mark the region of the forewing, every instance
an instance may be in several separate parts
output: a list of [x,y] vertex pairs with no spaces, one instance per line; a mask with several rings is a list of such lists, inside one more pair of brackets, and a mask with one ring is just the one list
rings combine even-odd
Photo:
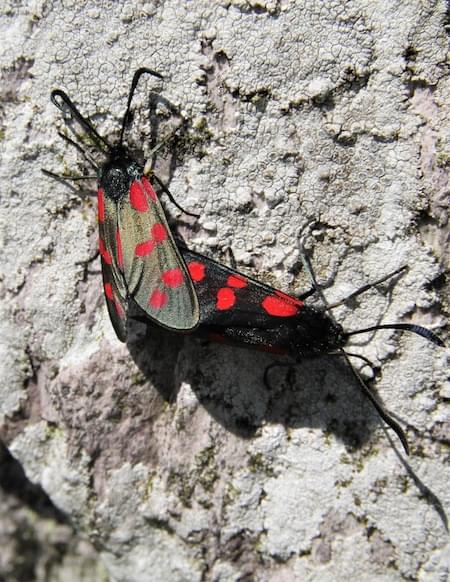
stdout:
[[129,297],[133,299],[158,325],[178,331],[190,331],[198,325],[199,311],[197,296],[184,261],[172,236],[160,202],[152,186],[146,177],[132,181],[128,195],[122,198],[118,205],[118,230],[116,236],[119,251],[118,255],[123,271],[123,277]]
[[124,342],[126,339],[126,332],[127,310],[128,305],[126,288],[124,283],[120,244],[120,238],[118,241],[117,208],[116,203],[106,197],[101,187],[98,192],[98,213],[99,235],[99,249],[101,257],[102,270],[104,291],[110,318],[116,333],[119,339]]

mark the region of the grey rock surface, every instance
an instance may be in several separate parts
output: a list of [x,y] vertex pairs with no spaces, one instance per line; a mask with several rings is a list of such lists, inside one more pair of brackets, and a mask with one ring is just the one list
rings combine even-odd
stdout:
[[[41,168],[81,174],[86,162],[56,134],[66,126],[49,99],[50,89],[63,87],[104,136],[117,137],[132,73],[141,65],[164,73],[165,83],[143,82],[136,96],[136,116],[126,141],[144,157],[151,150],[153,133],[149,117],[149,91],[157,89],[172,107],[159,106],[161,115],[177,109],[189,126],[168,152],[158,157],[157,171],[182,207],[202,215],[198,221],[183,216],[170,202],[165,205],[173,223],[192,248],[223,260],[231,247],[240,269],[290,293],[306,289],[310,281],[300,270],[301,239],[330,303],[407,263],[408,273],[335,310],[335,316],[347,330],[383,322],[408,321],[428,326],[444,337],[449,301],[442,274],[448,263],[449,78],[446,74],[445,1],[409,2],[205,1],[2,2],[0,64],[2,70],[0,244],[0,407],[2,438],[30,481],[39,485],[79,533],[93,542],[112,580],[129,581],[418,580],[422,582],[447,580],[449,567],[447,516],[449,498],[447,361],[445,351],[420,338],[387,331],[355,338],[351,350],[370,359],[378,371],[374,386],[385,405],[400,418],[412,447],[407,459],[364,398],[343,362],[326,357],[272,373],[270,391],[261,379],[273,357],[136,326],[127,346],[116,340],[104,306],[98,262],[88,263],[96,248],[96,211],[86,191],[42,175]],[[91,580],[103,580],[104,574],[93,559]],[[2,528],[9,518],[1,511]]]

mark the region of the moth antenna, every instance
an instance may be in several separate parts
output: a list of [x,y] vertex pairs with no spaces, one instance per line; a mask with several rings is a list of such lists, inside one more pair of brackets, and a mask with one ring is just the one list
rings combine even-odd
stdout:
[[134,75],[132,81],[130,89],[127,103],[127,107],[125,113],[123,117],[121,130],[119,140],[119,146],[121,146],[123,142],[124,132],[130,118],[131,110],[131,103],[138,83],[142,75],[149,74],[162,80],[164,79],[161,74],[152,70],[148,68],[142,67],[137,70]]
[[330,309],[334,308],[350,300],[359,295],[380,284],[400,273],[408,269],[408,265],[404,265],[397,269],[375,281],[371,283],[365,285],[356,290],[343,299],[328,306],[329,310]]
[[[302,248],[301,259],[305,269],[309,274],[313,284],[327,309],[329,310],[381,283],[406,270],[409,266],[405,265],[372,283],[365,285],[349,295],[344,299],[336,303],[329,305],[326,300],[320,287],[317,283],[309,261]],[[383,324],[349,332],[344,333],[344,337],[348,338],[352,335],[373,331],[380,329],[392,329],[411,332],[423,337],[428,340],[441,347],[445,347],[443,341],[431,331],[419,325],[404,323],[397,323],[395,324]],[[331,319],[336,323],[334,318],[330,312]]]
[[384,408],[364,381],[355,369],[351,363],[347,353],[342,349],[342,353],[348,364],[355,378],[358,382],[364,395],[369,399],[383,421],[394,430],[403,446],[406,454],[409,455],[409,447],[405,433],[401,427],[390,415]]
[[381,329],[389,329],[405,331],[411,332],[423,337],[428,340],[441,347],[445,347],[444,342],[435,334],[430,330],[421,326],[415,324],[401,323],[394,324],[382,324],[366,328],[345,333],[344,336],[347,337],[358,334],[374,331]]
[[[342,353],[360,387],[365,395],[370,401],[383,421],[394,430],[402,444],[407,455],[409,455],[409,448],[405,433],[401,427],[388,413],[383,407],[353,366],[346,352],[341,348]],[[390,328],[406,330],[415,332],[439,345],[443,345],[440,339],[427,329],[410,324],[399,324],[391,325],[387,324],[376,326],[362,330],[356,330],[356,332],[349,332],[343,337],[348,337],[354,333],[362,333],[370,330],[384,328]],[[327,302],[320,287],[317,283],[309,261],[305,253],[301,251],[301,259],[305,269],[310,275],[312,282],[328,311],[332,306],[329,307]],[[370,288],[375,284],[379,284],[407,268],[408,267],[404,266],[374,283],[363,287],[349,296],[352,297],[356,296]],[[335,322],[334,318],[330,312],[331,321]]]
[[98,145],[103,144],[110,151],[111,147],[107,140],[100,135],[87,118],[83,116],[75,105],[64,91],[57,89],[51,92],[51,101],[58,109],[64,113],[65,108],[69,109],[71,115],[84,129],[88,134],[94,137]]

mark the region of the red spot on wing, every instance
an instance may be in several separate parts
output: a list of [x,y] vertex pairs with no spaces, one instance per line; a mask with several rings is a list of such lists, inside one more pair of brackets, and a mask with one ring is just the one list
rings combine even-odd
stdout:
[[248,285],[247,279],[243,276],[239,274],[234,274],[236,275],[230,275],[227,279],[227,284],[229,287],[240,288],[244,288]]
[[139,212],[146,212],[149,207],[147,199],[142,186],[139,181],[136,180],[131,183],[129,194],[130,199],[130,203],[133,208]]
[[235,304],[236,300],[235,294],[232,288],[224,287],[218,290],[217,295],[216,308],[219,310],[227,310],[231,308]]
[[153,240],[149,240],[144,242],[137,245],[136,244],[135,250],[135,254],[137,257],[141,257],[149,255],[153,250],[155,246],[155,242]]
[[106,249],[104,241],[100,238],[99,239],[99,251],[101,256],[105,263],[109,264],[110,266],[112,263],[112,259],[110,254]]
[[157,199],[157,195],[148,179],[144,176],[141,180],[142,183],[145,191],[147,194],[152,200],[152,201],[156,201]]
[[98,221],[100,222],[104,222],[105,218],[105,211],[104,194],[104,190],[101,188],[99,188],[97,193],[98,197]]
[[151,230],[151,234],[152,238],[148,240],[138,244],[135,248],[135,256],[141,257],[149,255],[154,249],[157,243],[162,242],[167,239],[168,235],[166,228],[160,223],[158,223],[153,226]]
[[271,295],[266,297],[261,304],[263,308],[269,315],[281,317],[289,317],[293,316],[297,314],[299,310],[299,306],[294,303],[293,301],[289,301],[283,297],[275,295]]
[[167,303],[168,301],[168,294],[164,291],[162,291],[158,289],[157,289],[151,293],[149,300],[149,305],[154,308],[156,309],[160,309],[164,307]]
[[167,231],[164,225],[160,223],[156,223],[152,228],[151,233],[152,231],[152,236],[154,241],[157,243],[161,242],[167,239],[168,236]]
[[109,300],[113,300],[114,296],[112,287],[111,283],[105,283],[104,285],[104,289],[105,295]]
[[105,283],[104,285],[104,289],[105,295],[107,298],[109,300],[113,303],[116,310],[116,312],[120,318],[124,318],[125,316],[125,312],[120,302],[115,295],[113,291],[113,288],[111,283]]
[[204,279],[205,277],[205,268],[206,268],[204,264],[199,262],[194,261],[189,263],[187,265],[191,278],[194,282],[198,282]]
[[161,278],[165,285],[171,288],[176,288],[180,286],[184,283],[184,276],[182,270],[178,268],[174,268],[176,269],[171,269],[166,271],[162,274]]
[[117,313],[120,318],[124,318],[125,316],[125,312],[120,302],[115,298],[114,299],[114,303],[116,310]]
[[117,254],[117,262],[120,269],[123,270],[123,256],[121,238],[119,228],[116,232],[116,236]]

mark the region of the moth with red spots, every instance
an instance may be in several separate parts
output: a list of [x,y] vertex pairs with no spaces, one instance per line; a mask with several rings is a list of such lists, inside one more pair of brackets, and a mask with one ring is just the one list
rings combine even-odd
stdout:
[[[160,74],[146,68],[136,70],[131,86],[118,144],[113,146],[103,137],[99,135],[88,119],[83,116],[64,91],[55,89],[51,95],[52,102],[63,111],[68,110],[73,117],[93,139],[98,147],[106,152],[107,158],[98,170],[98,204],[99,250],[101,256],[104,290],[110,317],[118,338],[122,341],[126,340],[127,314],[130,300],[136,302],[149,318],[162,327],[179,332],[192,331],[199,323],[199,308],[197,296],[183,260],[172,236],[161,204],[152,183],[151,179],[170,196],[162,182],[134,159],[123,143],[124,131],[130,116],[130,107],[137,84],[142,75],[147,74],[163,79]],[[76,147],[92,162],[79,145],[63,135],[67,141]]]
[[[359,330],[347,332],[324,311],[307,305],[304,300],[315,292],[314,288],[298,298],[284,293],[202,255],[185,248],[180,248],[198,296],[200,308],[200,324],[195,333],[214,341],[223,342],[288,356],[297,361],[327,354],[342,355],[348,360],[348,356],[356,356],[368,361],[363,357],[343,351],[351,335],[383,329],[390,329],[413,332],[440,346],[444,346],[443,342],[431,331],[421,326],[406,323],[382,324]],[[372,403],[381,417],[397,434],[407,453],[408,445],[405,434],[397,422],[389,415],[357,372],[350,366],[364,393]],[[404,270],[402,268],[370,285],[366,285],[353,293],[352,297],[386,280],[394,274]]]

